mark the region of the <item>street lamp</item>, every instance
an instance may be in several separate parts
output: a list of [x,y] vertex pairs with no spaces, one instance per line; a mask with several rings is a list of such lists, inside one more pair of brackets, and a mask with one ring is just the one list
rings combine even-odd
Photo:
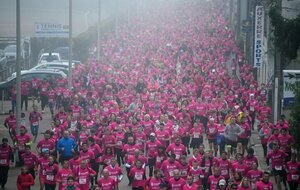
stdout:
[[116,2],[116,6],[115,21],[115,37],[118,38],[118,24],[119,20],[118,22],[119,7],[119,1],[118,0],[114,1]]
[[98,18],[97,33],[97,60],[100,61],[100,32],[101,16],[101,0],[98,0]]
[[21,35],[20,16],[20,0],[16,0],[16,44],[17,48],[16,67],[16,92],[17,90],[16,97],[16,115],[17,121],[16,132],[18,135],[21,124]]
[[69,0],[69,63],[68,80],[68,87],[70,91],[72,88],[72,0]]

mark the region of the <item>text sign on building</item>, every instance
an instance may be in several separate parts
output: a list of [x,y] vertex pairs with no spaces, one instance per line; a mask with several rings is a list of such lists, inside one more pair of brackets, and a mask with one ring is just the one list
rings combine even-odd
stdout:
[[262,6],[256,6],[255,19],[254,37],[255,41],[254,42],[254,67],[258,68],[259,67],[262,65],[263,59],[263,46],[264,28],[264,7]]
[[293,104],[295,96],[295,91],[299,89],[300,87],[300,70],[283,70],[283,98],[284,102],[283,102],[285,107]]
[[69,25],[62,24],[48,23],[35,23],[35,33],[37,37],[68,37],[69,33]]

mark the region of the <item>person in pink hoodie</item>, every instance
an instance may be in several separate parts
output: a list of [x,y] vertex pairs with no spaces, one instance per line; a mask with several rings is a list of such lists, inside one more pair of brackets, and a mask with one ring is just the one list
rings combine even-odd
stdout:
[[174,173],[173,177],[168,180],[169,188],[167,189],[174,190],[182,190],[184,185],[186,184],[186,180],[181,177],[180,174],[180,172],[177,168],[175,171],[174,169],[173,175]]
[[102,190],[115,190],[117,186],[116,183],[116,182],[113,178],[109,176],[109,171],[106,169],[104,169],[102,173],[103,174],[103,178],[102,176],[98,181],[98,185],[101,189]]
[[198,189],[198,185],[197,184],[193,182],[193,176],[187,176],[186,184],[183,186],[183,190],[197,190]]
[[75,180],[73,176],[69,176],[67,180],[67,186],[62,190],[80,190],[80,188],[76,185]]
[[86,162],[85,160],[81,160],[80,163],[80,165],[77,171],[78,172],[75,172],[76,179],[78,180],[79,185],[78,187],[82,190],[89,190],[90,186],[90,179],[96,175],[96,172],[92,170],[92,169],[88,167]]
[[65,160],[64,162],[63,160],[63,166],[58,172],[55,177],[55,179],[57,183],[59,186],[59,190],[63,190],[67,185],[68,177],[72,175],[73,174],[71,169],[69,167],[69,161]]
[[53,156],[50,156],[48,159],[49,163],[44,167],[44,171],[43,172],[45,175],[45,182],[44,180],[45,185],[45,189],[48,190],[55,190],[56,188],[56,184],[55,177],[58,172],[59,168],[58,164],[57,163],[56,164]]
[[264,172],[262,179],[260,181],[256,182],[255,187],[256,190],[273,190],[274,187],[272,182],[270,181],[269,180],[270,174],[268,172]]
[[143,190],[146,180],[146,175],[145,170],[142,166],[142,162],[141,160],[137,160],[135,163],[135,166],[130,170],[129,175],[132,179],[132,190]]
[[21,169],[21,174],[18,175],[17,182],[17,186],[18,190],[30,190],[30,187],[34,185],[35,183],[33,178],[32,175],[28,173],[27,167],[23,166]]
[[287,179],[290,189],[291,190],[296,190],[300,182],[300,162],[296,160],[297,156],[297,154],[293,153],[291,155],[291,161],[287,162]]

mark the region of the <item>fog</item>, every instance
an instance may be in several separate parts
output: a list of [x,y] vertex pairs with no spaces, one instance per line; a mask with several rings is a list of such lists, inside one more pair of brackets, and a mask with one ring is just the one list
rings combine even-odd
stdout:
[[[34,36],[34,23],[41,23],[68,24],[69,0],[21,0],[21,32],[23,37],[28,36]],[[98,0],[73,0],[73,34],[75,36],[84,31],[89,27],[97,23],[98,15]],[[0,37],[15,37],[16,25],[16,0],[0,0]],[[134,0],[102,0],[101,17],[103,19],[113,17],[118,9],[119,14],[123,14],[127,12],[132,13],[136,10],[137,6],[141,6],[141,3],[144,3],[144,8],[147,2],[150,3],[154,1]]]

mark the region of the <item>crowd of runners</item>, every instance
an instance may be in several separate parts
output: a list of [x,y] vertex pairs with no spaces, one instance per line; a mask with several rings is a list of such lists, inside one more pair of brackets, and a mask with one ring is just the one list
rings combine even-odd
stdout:
[[[178,4],[167,1],[166,6],[158,6],[145,13],[143,19],[137,19],[130,25],[120,23],[118,37],[109,36],[101,41],[101,62],[90,60],[84,64],[78,65],[73,71],[73,90],[68,90],[66,80],[61,78],[54,81],[49,78],[42,81],[35,79],[30,83],[22,84],[22,97],[30,96],[30,92],[41,100],[41,113],[39,101],[35,100],[31,114],[22,118],[30,121],[30,126],[22,125],[19,135],[15,133],[16,124],[15,111],[11,111],[4,124],[9,131],[14,145],[8,145],[8,139],[4,138],[0,147],[0,180],[3,190],[6,183],[9,166],[12,161],[17,161],[22,170],[17,180],[17,189],[27,190],[34,185],[38,177],[41,190],[80,190],[98,189],[105,190],[115,190],[124,178],[128,178],[129,185],[135,190],[147,189],[152,190],[168,189],[175,190],[202,189],[219,190],[248,190],[255,189],[260,190],[285,189],[296,190],[299,183],[300,164],[292,151],[293,139],[289,132],[289,125],[283,115],[277,123],[270,123],[271,109],[266,103],[268,99],[268,89],[254,80],[251,64],[247,63],[236,44],[233,33],[226,18],[225,1],[215,0],[213,1],[184,1]],[[269,171],[261,171],[250,140],[252,131],[258,131]],[[46,108],[50,108],[53,120],[47,131],[43,131],[44,138],[33,145],[39,132],[39,125]],[[276,185],[269,180],[270,175],[275,176]],[[12,157],[14,151],[18,151],[17,159]],[[14,109],[14,93],[12,89],[12,104]]]

